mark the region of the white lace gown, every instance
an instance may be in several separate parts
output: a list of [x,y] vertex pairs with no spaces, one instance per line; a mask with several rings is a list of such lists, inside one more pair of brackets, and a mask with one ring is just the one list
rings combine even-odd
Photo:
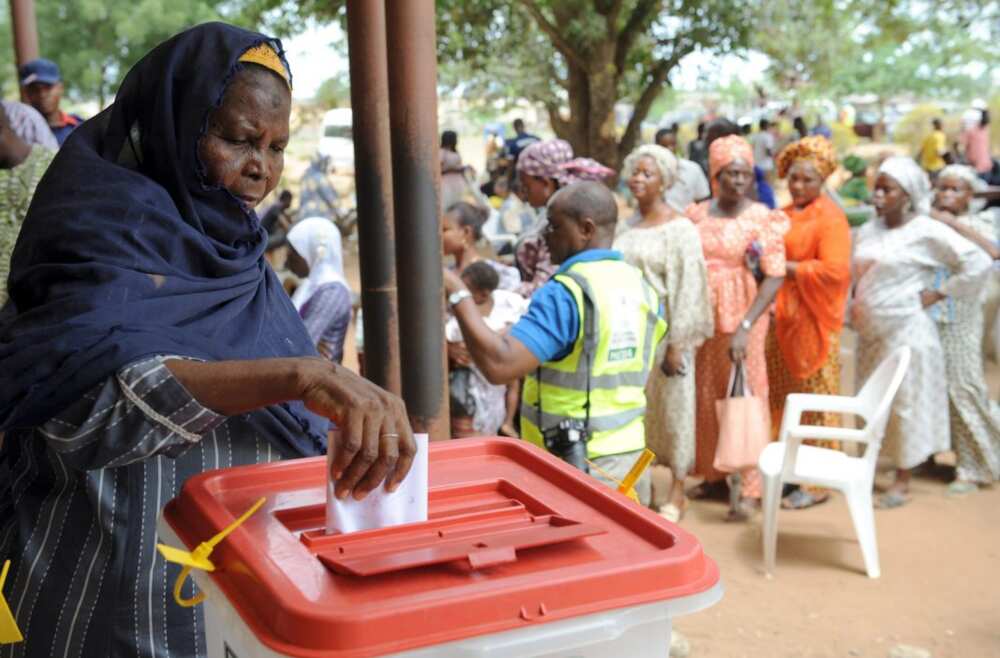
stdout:
[[[694,350],[714,334],[714,320],[708,284],[708,277],[699,234],[690,219],[681,217],[652,228],[625,228],[614,241],[614,248],[622,252],[626,261],[640,269],[661,300],[664,316],[668,323],[668,334],[657,349],[657,357],[646,386],[647,410],[645,421],[647,446],[656,453],[659,462],[670,467],[676,475],[683,477],[693,467],[695,452],[695,405]],[[685,376],[666,377],[659,368],[667,344],[677,346],[683,351],[687,368]]]
[[912,352],[910,367],[894,401],[881,453],[890,457],[898,468],[911,469],[934,454],[949,449],[949,405],[944,354],[935,321],[921,303],[921,290],[934,288],[936,271],[943,266],[952,274],[938,288],[951,298],[975,297],[982,288],[991,266],[991,260],[981,249],[943,224],[926,216],[917,216],[899,228],[889,229],[878,217],[858,229],[853,245],[852,278],[854,286],[850,316],[852,325],[859,334],[859,376],[863,382],[893,350],[902,345],[910,345]]

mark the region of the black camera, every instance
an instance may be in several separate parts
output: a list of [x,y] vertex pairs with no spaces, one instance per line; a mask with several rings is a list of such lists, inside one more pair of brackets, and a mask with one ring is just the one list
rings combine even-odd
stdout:
[[590,432],[585,421],[577,419],[564,419],[556,426],[542,432],[545,447],[552,454],[567,462],[585,473],[589,473],[589,467],[587,461],[587,444],[590,438]]

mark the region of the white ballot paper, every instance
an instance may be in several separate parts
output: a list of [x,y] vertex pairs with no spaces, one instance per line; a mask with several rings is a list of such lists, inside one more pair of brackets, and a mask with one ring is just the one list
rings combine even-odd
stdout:
[[[362,530],[374,529],[409,523],[426,521],[428,505],[428,434],[414,434],[417,450],[409,473],[394,493],[388,493],[382,483],[360,502],[350,497],[344,500],[337,499],[334,494],[335,481],[330,477],[327,485],[326,534],[355,532]],[[333,452],[328,450],[327,471],[329,477]]]

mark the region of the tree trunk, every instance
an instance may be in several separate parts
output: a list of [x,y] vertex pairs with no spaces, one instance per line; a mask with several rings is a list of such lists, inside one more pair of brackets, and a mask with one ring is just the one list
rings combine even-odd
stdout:
[[563,137],[569,141],[577,157],[590,157],[612,168],[617,168],[619,161],[614,109],[618,94],[618,82],[620,75],[613,63],[609,48],[597,48],[589,57],[590,72],[573,65],[569,66],[568,102],[570,114]]

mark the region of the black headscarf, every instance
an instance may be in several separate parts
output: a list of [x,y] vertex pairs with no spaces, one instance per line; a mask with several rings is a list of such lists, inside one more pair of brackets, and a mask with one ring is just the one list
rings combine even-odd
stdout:
[[[112,106],[77,129],[62,148],[39,185],[14,252],[9,283],[11,301],[0,314],[0,430],[39,425],[129,363],[150,355],[171,354],[207,360],[248,359],[310,355],[317,353],[295,309],[262,256],[268,239],[256,216],[225,189],[206,185],[197,147],[212,110],[220,105],[227,83],[241,66],[237,59],[250,48],[268,42],[285,62],[280,41],[218,22],[194,27],[157,46],[128,73]],[[296,402],[253,412],[250,421],[284,453],[311,455],[324,449],[327,423]]]

